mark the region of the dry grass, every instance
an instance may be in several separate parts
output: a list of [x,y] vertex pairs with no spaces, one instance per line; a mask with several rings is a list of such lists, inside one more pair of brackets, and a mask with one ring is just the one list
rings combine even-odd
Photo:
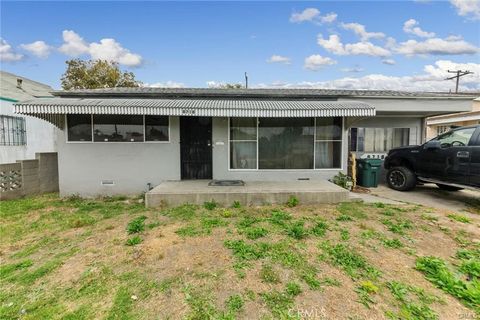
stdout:
[[147,210],[138,199],[119,197],[93,200],[61,199],[54,194],[0,203],[0,260],[0,319],[279,319],[475,319],[478,307],[428,280],[423,272],[416,270],[416,261],[422,257],[433,256],[442,260],[463,283],[472,284],[479,280],[473,268],[466,277],[458,253],[460,249],[469,266],[478,263],[480,215],[463,213],[471,223],[462,223],[447,216],[455,213],[408,205],[397,207],[381,204],[346,203],[338,205],[306,206],[271,206],[240,208],[206,208],[188,205],[171,209]]

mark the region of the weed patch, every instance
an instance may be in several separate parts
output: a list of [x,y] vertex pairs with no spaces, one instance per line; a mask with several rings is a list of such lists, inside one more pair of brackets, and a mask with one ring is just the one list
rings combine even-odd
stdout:
[[463,215],[459,214],[450,214],[446,217],[448,217],[452,220],[457,221],[463,223],[471,223],[471,219]]
[[472,279],[472,281],[464,281],[460,279],[449,269],[444,261],[435,257],[428,256],[426,257],[421,257],[416,259],[416,269],[424,273],[425,277],[439,288],[455,297],[478,312],[480,312],[480,283],[478,279]]
[[139,236],[134,236],[134,237],[127,239],[126,244],[128,246],[134,246],[139,244],[143,242],[143,239]]
[[320,247],[323,251],[323,255],[320,256],[321,259],[329,262],[333,265],[342,268],[347,274],[353,278],[364,277],[375,279],[380,275],[380,272],[368,264],[365,259],[354,250],[345,244],[344,243],[333,245],[327,241],[321,244]]

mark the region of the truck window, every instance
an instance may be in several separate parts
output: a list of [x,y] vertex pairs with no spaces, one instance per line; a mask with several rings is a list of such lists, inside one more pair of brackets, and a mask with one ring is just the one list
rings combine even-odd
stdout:
[[467,146],[472,136],[476,129],[477,128],[464,128],[466,129],[461,129],[448,132],[436,138],[436,140],[440,141],[441,143],[441,147],[443,148],[447,148],[455,146]]

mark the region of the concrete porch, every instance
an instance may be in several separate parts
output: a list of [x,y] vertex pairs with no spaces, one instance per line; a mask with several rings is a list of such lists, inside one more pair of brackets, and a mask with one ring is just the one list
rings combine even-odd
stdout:
[[147,207],[156,207],[161,205],[176,206],[187,203],[196,204],[203,204],[204,202],[213,200],[223,206],[230,206],[234,201],[238,201],[243,205],[252,205],[275,204],[285,203],[293,195],[297,197],[301,204],[334,203],[338,203],[344,201],[348,201],[350,195],[348,191],[325,180],[281,181],[283,182],[265,181],[246,181],[244,186],[208,186],[210,180],[187,180],[185,181],[166,181],[157,186],[147,193],[145,198]]

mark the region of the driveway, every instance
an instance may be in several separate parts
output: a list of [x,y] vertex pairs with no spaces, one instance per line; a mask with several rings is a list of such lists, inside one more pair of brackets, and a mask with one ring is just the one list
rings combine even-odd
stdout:
[[367,202],[384,201],[389,202],[393,201],[413,203],[436,208],[457,211],[464,211],[469,208],[467,204],[472,204],[476,202],[477,208],[480,204],[480,191],[467,190],[463,190],[455,192],[450,192],[439,189],[435,184],[426,184],[417,186],[414,190],[406,192],[395,191],[384,184],[380,184],[377,188],[371,188],[371,193],[367,195],[359,194],[360,198]]

